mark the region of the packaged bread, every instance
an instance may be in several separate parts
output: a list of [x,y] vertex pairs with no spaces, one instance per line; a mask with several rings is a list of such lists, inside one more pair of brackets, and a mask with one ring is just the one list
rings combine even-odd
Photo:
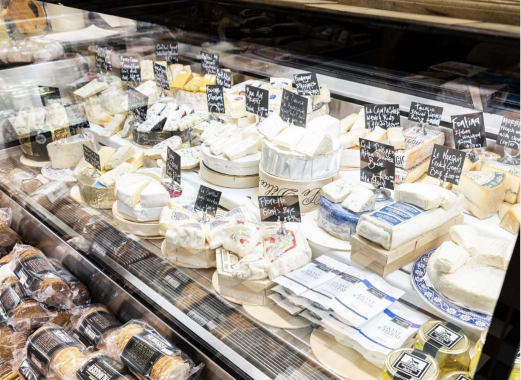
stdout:
[[15,331],[8,327],[0,327],[0,376],[3,376],[14,368],[16,367],[16,360],[23,355],[26,342],[26,335]]
[[104,380],[108,379],[113,380],[137,380],[130,370],[119,360],[111,356],[106,351],[98,351],[87,356],[86,360],[76,372],[76,380]]
[[12,210],[9,208],[0,208],[0,229],[9,228],[11,224],[12,218]]
[[18,367],[17,371],[19,375],[22,380],[42,380],[45,378],[43,374],[39,371],[37,367],[33,364],[26,358],[23,358],[22,362],[21,363]]
[[191,376],[199,370],[201,366],[195,367],[193,361],[180,350],[162,337],[159,333],[142,321],[136,320],[132,320],[111,334],[107,341],[107,348],[111,355],[119,357],[122,361],[134,374],[139,380],[184,380]]
[[9,254],[0,258],[0,281],[7,277],[14,276],[16,277],[13,271],[11,270],[10,265],[10,260],[11,256]]
[[13,271],[28,294],[36,300],[47,305],[63,308],[70,308],[74,306],[68,297],[70,288],[60,276],[46,257],[40,250],[28,245],[16,245],[11,252],[10,266]]
[[8,255],[16,244],[21,244],[22,242],[20,236],[14,231],[10,228],[12,217],[12,210],[9,208],[0,208],[0,257]]
[[107,339],[114,331],[122,326],[122,325],[108,310],[104,305],[95,304],[76,308],[71,310],[71,334],[81,341],[87,347],[105,348]]
[[53,314],[49,320],[49,323],[52,323],[57,325],[67,330],[71,329],[70,328],[71,318],[71,310],[66,310],[55,309],[51,310],[52,315]]
[[62,279],[69,287],[70,289],[68,297],[72,302],[75,305],[79,306],[84,305],[90,302],[90,294],[88,288],[80,281],[69,271],[56,259],[48,259],[56,270],[58,274]]
[[86,358],[83,345],[63,328],[53,324],[46,324],[35,331],[27,340],[26,351],[27,358],[33,363],[44,376],[49,377],[53,375],[61,379],[70,379],[74,377],[76,372],[84,362]]
[[30,298],[18,280],[14,275],[3,279],[0,283],[0,301],[7,316],[8,325],[17,331],[28,332],[45,324],[54,315],[38,302]]

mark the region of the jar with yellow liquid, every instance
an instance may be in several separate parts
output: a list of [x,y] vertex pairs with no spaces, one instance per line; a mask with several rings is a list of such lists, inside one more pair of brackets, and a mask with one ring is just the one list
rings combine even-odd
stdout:
[[521,358],[521,354],[519,350],[518,351],[514,364],[514,366],[512,370],[510,375],[509,380],[520,380],[520,372]]
[[461,371],[454,371],[456,372],[451,372],[446,374],[442,379],[443,380],[471,380],[472,378],[471,374],[469,372]]
[[477,341],[475,346],[471,348],[469,353],[470,355],[470,360],[469,371],[472,377],[474,376],[480,359],[485,341],[488,331],[488,329],[484,329],[480,335],[480,339]]
[[387,357],[383,369],[382,380],[395,380],[399,379],[424,380],[436,380],[439,375],[439,368],[436,362],[431,356],[412,348],[402,348],[392,351]]
[[429,321],[422,325],[417,334],[413,347],[426,353],[434,357],[440,369],[440,378],[451,372],[458,371],[467,371],[470,363],[469,352],[468,354],[470,344],[469,340],[465,333],[458,327],[450,323],[439,321]]

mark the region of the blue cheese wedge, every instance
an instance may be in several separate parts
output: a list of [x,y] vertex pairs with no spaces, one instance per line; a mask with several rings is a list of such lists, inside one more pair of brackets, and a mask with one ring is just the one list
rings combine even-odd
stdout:
[[[183,170],[192,169],[198,166],[200,162],[200,146],[194,146],[196,147],[186,148],[176,150],[176,153],[181,156],[181,169]],[[167,156],[167,152],[163,152],[161,155],[163,162],[166,162]]]
[[180,132],[181,131],[183,131],[187,129],[192,128],[201,123],[210,119],[210,114],[207,112],[195,112],[193,113],[188,115],[182,118],[178,123]]
[[146,118],[148,119],[152,117],[160,115],[164,109],[165,109],[166,105],[165,103],[156,103],[147,109],[147,114]]
[[166,118],[162,116],[153,116],[144,121],[137,129],[140,132],[150,132],[156,130],[162,129],[162,127],[164,123],[162,122],[167,119]]
[[178,136],[174,136],[170,138],[163,141],[156,145],[151,148],[145,150],[145,158],[150,159],[160,159],[163,152],[167,153],[167,148],[174,150],[178,149],[182,143],[182,138]]

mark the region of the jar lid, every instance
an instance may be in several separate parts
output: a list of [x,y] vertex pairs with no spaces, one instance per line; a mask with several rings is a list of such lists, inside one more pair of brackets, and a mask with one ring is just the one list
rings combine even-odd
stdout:
[[446,374],[442,379],[443,380],[470,380],[472,377],[470,373],[463,371],[454,371],[456,372],[451,372]]
[[434,321],[429,321],[423,324],[420,329],[418,335],[423,346],[427,340],[431,340],[441,345],[439,352],[446,354],[460,354],[466,352],[469,348],[470,343],[468,337],[462,330],[456,331],[449,326],[447,322],[443,322],[438,320],[432,320]]
[[[437,363],[434,358],[422,352],[412,348],[403,348],[392,351],[387,357],[385,364],[387,373],[393,378],[399,372],[408,376],[403,379],[420,380],[436,380],[439,374],[439,368]],[[401,378],[399,374],[397,378]]]

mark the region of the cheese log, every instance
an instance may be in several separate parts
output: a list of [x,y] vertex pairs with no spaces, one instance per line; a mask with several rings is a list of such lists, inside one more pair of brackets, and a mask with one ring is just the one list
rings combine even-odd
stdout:
[[403,128],[391,128],[387,129],[387,134],[389,142],[389,144],[393,146],[395,150],[404,149],[406,149],[407,145],[403,133]]
[[331,137],[327,134],[322,133],[317,131],[307,131],[303,137],[297,145],[295,151],[306,155],[314,157],[323,154],[333,151],[333,141]]
[[365,129],[352,129],[352,130],[340,136],[340,141],[343,148],[346,149],[359,145],[359,138],[365,138],[369,130]]
[[333,138],[338,138],[340,135],[340,120],[337,119],[329,115],[325,115],[316,118],[307,123],[306,130],[317,131],[327,134]]
[[126,115],[122,114],[116,114],[112,120],[104,127],[103,131],[100,132],[100,136],[107,137],[108,137],[112,136],[116,134],[121,130],[122,130],[126,119]]
[[340,134],[344,134],[351,130],[358,117],[358,114],[354,113],[340,120]]
[[387,138],[387,131],[384,129],[378,126],[376,126],[373,131],[369,132],[369,133],[365,138],[372,141],[377,142],[383,142],[388,139]]
[[99,177],[98,182],[107,187],[110,187],[114,185],[118,179],[119,179],[125,174],[134,172],[136,169],[135,167],[125,162],[120,165],[114,169],[103,174]]
[[77,135],[64,139],[52,142],[47,145],[47,149],[50,161],[53,169],[73,168],[77,165],[83,157],[83,144],[92,150],[94,150],[94,137],[90,134],[85,137],[82,135]]
[[140,202],[142,207],[149,208],[154,208],[167,206],[170,198],[169,194],[165,187],[160,183],[158,181],[152,180],[142,191],[140,195]]
[[120,147],[110,158],[109,158],[105,164],[104,169],[107,170],[111,170],[125,162],[133,156],[136,152],[135,148],[130,145]]
[[423,130],[417,127],[413,127],[404,130],[404,136],[406,141],[407,147],[405,150],[400,150],[395,153],[395,157],[396,167],[407,169],[411,169],[430,157],[434,148],[434,144],[444,145],[445,140],[445,136],[443,132],[441,132],[430,130],[426,130],[426,135],[424,135]]
[[303,137],[306,132],[306,129],[301,127],[295,126],[290,126],[282,131],[271,140],[276,144],[290,150],[294,150]]
[[504,229],[514,234],[518,234],[520,230],[520,223],[521,205],[518,203],[512,205],[507,211],[501,219],[500,226]]
[[519,166],[507,165],[499,162],[491,161],[486,161],[479,164],[478,165],[480,171],[493,171],[500,172],[505,174],[505,188],[504,201],[514,204],[515,202],[519,203],[518,199],[520,191],[520,170]]
[[141,193],[148,185],[152,180],[145,176],[138,175],[134,173],[127,173],[120,178],[116,183],[115,188],[115,194],[118,200],[122,203],[130,207],[134,207],[141,199]]
[[353,190],[357,186],[357,182],[351,180],[347,178],[342,178],[326,185],[322,188],[320,192],[321,196],[334,203],[342,203]]
[[457,225],[450,228],[450,237],[453,242],[467,251],[471,255],[477,254],[478,249],[478,240],[477,231],[475,227],[467,225]]
[[462,173],[458,186],[453,184],[452,191],[458,194],[463,194],[465,198],[465,209],[471,213],[479,219],[485,219],[497,213],[504,197],[505,178],[505,174],[500,172],[486,172],[468,171]]
[[429,210],[441,207],[445,209],[451,208],[457,200],[457,196],[449,190],[434,185],[413,183],[415,184],[403,184],[397,187],[394,196],[395,201],[414,205],[420,207],[425,210]]
[[406,169],[395,167],[395,183],[396,185],[404,183],[411,183],[415,182],[423,175],[428,171],[430,161],[430,157],[425,160],[417,166],[410,169]]
[[353,190],[342,203],[342,207],[343,207],[353,212],[358,213],[374,210],[375,206],[375,196],[373,192],[367,188],[360,186],[356,186]]

